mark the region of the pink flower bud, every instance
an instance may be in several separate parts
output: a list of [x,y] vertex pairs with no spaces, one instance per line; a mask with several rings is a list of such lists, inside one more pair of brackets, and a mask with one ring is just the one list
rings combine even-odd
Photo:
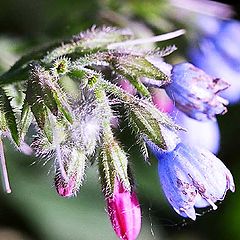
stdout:
[[172,111],[174,106],[172,100],[167,96],[166,92],[161,89],[153,89],[152,94],[152,100],[154,104],[160,111],[165,112],[170,112]]
[[56,174],[55,179],[55,184],[56,190],[59,195],[63,197],[71,197],[75,195],[78,189],[76,189],[76,181],[73,176],[68,180],[64,180],[61,176],[60,174]]
[[69,197],[76,196],[78,191],[79,191],[81,185],[84,178],[85,166],[85,162],[86,158],[84,154],[80,151],[76,150],[75,148],[69,149],[65,147],[64,149],[64,147],[57,149],[57,154],[56,171],[55,180],[54,178],[56,190],[59,195],[63,197]]
[[127,80],[125,79],[123,79],[119,81],[119,83],[120,87],[130,94],[135,95],[137,92],[133,85]]
[[140,232],[141,224],[141,212],[139,203],[135,192],[130,192],[126,190],[120,182],[116,178],[115,182],[113,196],[106,199],[107,203],[108,211],[114,230],[119,238],[123,240],[135,240]]

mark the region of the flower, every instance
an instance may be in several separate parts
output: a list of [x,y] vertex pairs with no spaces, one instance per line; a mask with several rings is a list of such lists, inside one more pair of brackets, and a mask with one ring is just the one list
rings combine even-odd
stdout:
[[133,190],[132,192],[125,190],[121,182],[116,179],[114,189],[113,196],[111,196],[106,199],[107,203],[107,208],[109,216],[113,226],[114,230],[119,238],[125,240],[135,240],[140,232],[141,224],[141,212],[139,203],[135,192]]
[[[239,46],[240,38],[240,22],[233,20],[224,20],[217,18],[202,16],[198,21],[202,23],[199,27],[202,34],[198,37],[196,42],[190,46],[189,51],[189,57],[194,64],[202,69],[212,76],[216,76],[225,79],[229,82],[231,86],[225,91],[220,95],[227,99],[228,99],[230,103],[234,103],[240,100],[240,80],[239,82],[240,74],[240,44]],[[209,25],[214,26],[212,31],[209,31]]]
[[167,112],[168,113],[173,111],[174,107],[172,100],[171,100],[163,89],[153,89],[151,92],[152,100],[154,104],[159,110],[163,112]]
[[166,197],[176,212],[184,217],[188,217],[194,220],[196,219],[196,213],[194,207],[199,208],[203,208],[211,205],[215,211],[218,207],[214,204],[219,200],[223,200],[228,189],[229,189],[233,192],[235,188],[234,185],[233,178],[230,172],[225,166],[217,157],[207,150],[199,148],[190,147],[182,143],[178,144],[174,151],[166,153],[160,150],[152,143],[147,143],[153,153],[159,161],[158,164],[158,170],[161,184]]
[[224,106],[228,104],[228,102],[216,94],[221,91],[225,89],[229,86],[226,82],[218,78],[214,79],[212,78],[200,69],[189,63],[181,63],[174,66],[172,72],[172,82],[166,87],[166,91],[169,97],[176,103],[176,107],[186,114],[190,117],[201,121],[209,119],[215,119],[215,114],[222,114],[226,112],[226,107]]
[[[175,109],[173,110],[172,114],[170,115],[175,116],[176,122],[177,123],[181,126],[187,130],[179,132],[179,136],[183,139],[185,143],[191,143],[191,145],[195,145],[203,147],[215,154],[219,151],[220,147],[220,130],[217,121],[210,121],[212,120],[204,121],[198,121],[194,119],[190,118],[181,112]],[[201,140],[204,139],[204,141]]]

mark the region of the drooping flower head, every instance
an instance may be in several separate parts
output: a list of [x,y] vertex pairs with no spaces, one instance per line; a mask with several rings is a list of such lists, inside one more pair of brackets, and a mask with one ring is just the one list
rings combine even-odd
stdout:
[[[126,121],[136,138],[136,142],[141,149],[144,160],[148,159],[147,143],[159,160],[159,173],[167,197],[175,209],[182,215],[195,219],[194,206],[201,207],[211,204],[215,208],[215,201],[223,199],[227,188],[233,190],[234,186],[231,174],[217,158],[207,152],[190,148],[180,143],[178,132],[183,129],[176,124],[167,114],[158,110],[151,100],[152,88],[166,90],[179,109],[189,116],[199,120],[214,119],[215,115],[225,112],[225,101],[216,94],[228,86],[224,81],[211,78],[199,69],[188,63],[172,66],[164,61],[163,57],[176,49],[171,47],[164,50],[147,51],[141,48],[135,49],[132,45],[163,40],[184,34],[184,29],[169,34],[143,39],[132,40],[128,32],[119,29],[105,28],[93,28],[58,46],[54,45],[36,54],[26,56],[20,60],[7,72],[0,77],[0,82],[4,89],[0,88],[0,131],[8,131],[18,150],[32,122],[35,127],[37,135],[34,139],[32,146],[37,156],[53,160],[55,168],[55,186],[58,194],[64,197],[70,197],[76,195],[84,179],[86,167],[96,162],[98,166],[104,196],[106,200],[108,212],[114,229],[118,237],[124,240],[135,240],[140,232],[141,222],[141,213],[134,186],[128,157],[124,145],[116,136],[117,128],[113,129],[112,120],[116,116]],[[17,90],[23,94],[11,95],[6,89],[9,85],[17,83]],[[127,80],[127,87],[131,84],[131,88],[125,88],[121,80]],[[5,178],[6,191],[10,192],[7,179]],[[0,163],[5,166],[4,157]],[[216,183],[212,180],[216,173]],[[20,82],[26,79],[26,83]],[[18,102],[17,106],[12,104]]]
[[175,103],[178,108],[189,116],[198,120],[214,119],[216,114],[222,114],[226,112],[226,108],[225,106],[228,102],[216,94],[221,91],[225,89],[229,86],[226,82],[220,79],[214,79],[198,68],[189,63],[181,63],[174,66],[172,72],[172,82],[165,88],[169,96]]
[[211,205],[214,210],[217,209],[216,202],[223,200],[228,189],[232,191],[235,190],[233,178],[230,172],[220,160],[210,152],[207,150],[199,148],[190,147],[180,142],[173,151],[164,153],[150,142],[148,145],[158,160],[158,170],[161,184],[167,199],[177,213],[184,217],[188,217],[194,220],[196,219],[196,215],[195,208],[203,208]]

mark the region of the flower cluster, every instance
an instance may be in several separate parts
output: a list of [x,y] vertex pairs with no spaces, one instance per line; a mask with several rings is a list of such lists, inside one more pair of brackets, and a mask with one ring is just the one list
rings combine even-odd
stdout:
[[[160,180],[167,199],[176,211],[184,217],[196,218],[194,207],[205,207],[209,205],[216,209],[215,202],[223,199],[228,189],[235,191],[232,175],[222,162],[208,151],[191,147],[183,143],[178,134],[185,129],[179,126],[166,114],[158,109],[152,102],[152,92],[156,89],[161,89],[166,92],[180,110],[189,116],[198,120],[214,119],[216,114],[226,113],[226,101],[217,94],[229,85],[222,80],[212,78],[188,62],[172,66],[164,61],[163,56],[172,52],[174,47],[163,50],[146,51],[136,46],[143,43],[161,40],[181,35],[183,31],[141,40],[132,40],[133,36],[129,31],[104,27],[90,30],[73,37],[70,41],[63,43],[59,46],[54,45],[25,56],[13,65],[11,69],[0,77],[0,123],[1,137],[7,136],[21,150],[28,152],[24,140],[29,128],[33,126],[36,132],[31,147],[37,156],[41,158],[53,159],[55,167],[55,175],[54,180],[57,193],[64,197],[75,196],[84,181],[86,168],[93,163],[97,163],[103,192],[106,200],[107,210],[115,232],[120,239],[133,240],[137,238],[141,227],[141,213],[127,153],[116,136],[117,129],[112,124],[114,118],[125,118],[136,137],[136,142],[141,147],[144,157],[148,158],[148,149],[158,158]],[[7,192],[11,192],[7,177],[6,166],[3,153],[2,142],[0,142],[1,150],[1,162]],[[126,81],[131,84],[131,88],[123,88]]]

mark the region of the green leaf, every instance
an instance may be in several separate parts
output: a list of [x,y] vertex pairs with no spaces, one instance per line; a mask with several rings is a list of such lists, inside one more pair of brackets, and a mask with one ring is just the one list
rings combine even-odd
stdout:
[[57,43],[53,43],[46,45],[48,46],[43,46],[25,55],[21,58],[10,68],[9,72],[14,71],[18,69],[23,69],[30,65],[33,61],[37,61],[42,59],[47,53],[55,48],[61,44],[61,42],[55,42]]
[[41,60],[48,52],[56,47],[61,44],[58,42],[54,43],[47,46],[41,47],[41,48],[27,54],[17,61],[7,72],[0,76],[0,84],[1,86],[12,83],[27,80],[29,76],[29,70],[31,70],[31,64],[35,61]]
[[4,114],[6,121],[7,126],[10,131],[12,138],[17,145],[19,146],[20,142],[19,140],[19,136],[17,124],[15,115],[12,107],[10,102],[11,102],[9,98],[7,96],[3,90],[4,89],[0,89],[0,105],[1,109]]
[[88,48],[92,49],[99,48],[106,48],[109,44],[113,43],[120,42],[131,39],[133,35],[132,34],[129,30],[125,29],[119,29],[111,27],[105,27],[99,28],[93,27],[92,29],[85,32],[80,33],[80,34],[73,37],[73,41],[84,48]]
[[73,38],[70,42],[61,44],[61,45],[48,53],[42,60],[45,64],[49,64],[56,59],[63,56],[68,56],[73,59],[77,58],[81,56],[85,56],[87,54],[96,52],[101,51],[107,51],[107,46],[112,43],[119,42],[131,39],[132,35],[130,31],[125,29],[118,29],[109,27],[97,28],[93,27],[92,29],[85,32],[80,33],[79,35],[73,36]]
[[12,69],[12,68],[8,71],[2,75],[0,77],[0,85],[2,86],[13,83],[23,81],[27,79],[28,79],[29,66],[22,66],[16,69]]

